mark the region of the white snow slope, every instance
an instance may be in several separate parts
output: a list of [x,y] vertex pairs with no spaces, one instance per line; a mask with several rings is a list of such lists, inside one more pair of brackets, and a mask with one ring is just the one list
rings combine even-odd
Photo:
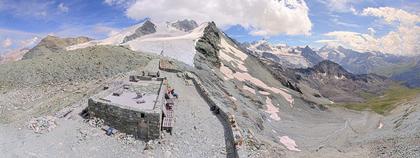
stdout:
[[71,50],[84,48],[97,45],[119,45],[128,46],[131,50],[135,51],[151,53],[160,54],[164,56],[170,57],[187,64],[193,67],[195,52],[196,54],[195,45],[196,41],[202,37],[205,28],[207,27],[208,23],[203,23],[193,30],[189,32],[185,32],[177,29],[171,26],[170,23],[158,24],[154,23],[156,26],[156,33],[154,33],[142,36],[130,41],[123,43],[124,38],[135,33],[135,30],[143,25],[143,23],[141,23],[124,30],[117,34],[106,39],[101,40],[97,40],[82,44],[67,47],[67,50]]

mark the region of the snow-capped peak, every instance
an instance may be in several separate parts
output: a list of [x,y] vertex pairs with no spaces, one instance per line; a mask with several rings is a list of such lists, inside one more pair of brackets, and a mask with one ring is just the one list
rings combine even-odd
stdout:
[[248,45],[247,49],[248,49],[256,55],[256,56],[274,61],[279,63],[287,67],[298,68],[305,68],[313,65],[317,63],[312,63],[306,59],[305,55],[302,51],[303,49],[299,47],[292,47],[285,44],[274,44],[276,45],[271,44],[266,40],[262,39],[264,40],[257,41],[252,43],[253,44]]

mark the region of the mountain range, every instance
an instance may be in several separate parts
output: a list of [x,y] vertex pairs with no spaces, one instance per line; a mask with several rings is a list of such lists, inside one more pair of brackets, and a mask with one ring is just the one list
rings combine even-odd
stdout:
[[308,46],[304,47],[291,47],[283,44],[275,45],[271,45],[267,40],[256,41],[258,42],[249,43],[245,43],[241,45],[250,51],[250,52],[258,57],[263,58],[269,59],[275,62],[277,62],[287,67],[292,68],[300,68],[311,67],[315,65],[323,60],[317,53]]
[[[366,107],[362,109],[367,111],[351,111],[337,106],[350,103],[363,103],[375,97],[387,97],[390,86],[399,84],[386,77],[372,73],[385,67],[395,67],[412,60],[407,57],[394,56],[376,52],[362,53],[340,47],[326,47],[316,50],[309,47],[292,47],[285,45],[272,45],[266,41],[259,41],[251,43],[239,43],[220,30],[214,22],[197,23],[191,20],[182,20],[171,22],[157,23],[150,19],[126,29],[105,39],[95,40],[86,37],[64,38],[48,36],[24,55],[22,61],[10,62],[0,65],[0,93],[0,104],[8,107],[6,113],[0,116],[0,121],[9,123],[14,121],[25,120],[35,115],[53,113],[62,108],[74,104],[85,105],[85,98],[102,87],[105,80],[111,80],[145,67],[146,64],[154,59],[170,60],[179,74],[166,73],[180,78],[168,82],[177,86],[184,86],[186,81],[193,77],[195,86],[190,91],[200,90],[201,95],[209,106],[218,106],[225,115],[215,117],[201,118],[202,111],[194,113],[187,111],[178,112],[176,117],[190,115],[194,118],[186,122],[198,121],[200,125],[205,125],[210,118],[220,120],[221,124],[226,125],[223,117],[234,115],[238,128],[244,139],[243,147],[232,151],[233,144],[229,141],[232,137],[222,128],[226,142],[223,148],[227,157],[302,157],[320,154],[325,157],[353,157],[354,153],[376,157],[380,152],[366,150],[372,148],[376,149],[393,142],[388,138],[396,138],[403,135],[402,141],[410,143],[419,139],[414,133],[418,132],[418,114],[409,110],[418,107],[402,106],[391,112],[392,108],[385,110],[393,115],[389,116],[372,113],[372,109]],[[411,85],[419,83],[413,78],[418,77],[418,63],[401,71],[398,78]],[[186,127],[174,136],[179,136],[191,131],[205,133],[202,126],[187,127],[177,124]],[[187,90],[183,90],[177,103],[181,104],[194,99]],[[201,142],[193,145],[209,147],[201,138],[197,138]],[[193,110],[203,103],[191,102]],[[378,102],[386,108],[391,107],[385,102]],[[410,94],[409,99],[417,94]],[[206,137],[213,133],[206,133]],[[392,96],[387,101],[396,97]]]
[[340,65],[349,72],[356,74],[366,74],[373,73],[400,81],[411,87],[415,87],[416,85],[408,81],[409,78],[412,80],[418,80],[417,75],[412,75],[409,77],[403,77],[412,74],[420,74],[419,70],[414,69],[419,58],[419,56],[398,56],[390,54],[386,54],[379,52],[359,52],[351,49],[347,49],[341,46],[333,46],[327,45],[316,51],[308,46],[304,47],[293,47],[282,44],[277,45],[273,45],[264,40],[250,43],[241,44],[253,54],[260,58],[268,59],[289,68],[307,68],[315,65],[324,60],[332,61]]

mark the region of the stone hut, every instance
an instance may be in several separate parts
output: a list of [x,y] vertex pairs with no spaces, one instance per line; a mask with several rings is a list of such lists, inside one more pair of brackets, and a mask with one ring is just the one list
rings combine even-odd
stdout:
[[165,78],[141,78],[141,80],[136,80],[136,82],[127,82],[113,88],[109,88],[90,98],[88,102],[88,106],[87,110],[90,117],[97,117],[103,119],[107,125],[125,133],[133,135],[136,139],[147,140],[156,139],[160,138],[164,116],[162,109],[166,101],[164,97],[166,90],[164,83]]

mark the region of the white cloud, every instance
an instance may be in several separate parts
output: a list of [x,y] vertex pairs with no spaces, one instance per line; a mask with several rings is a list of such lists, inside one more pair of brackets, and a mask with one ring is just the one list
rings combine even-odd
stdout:
[[332,20],[335,24],[348,27],[354,27],[355,28],[360,27],[360,25],[351,23],[349,23],[341,21],[337,18],[333,18]]
[[11,39],[10,38],[6,38],[6,39],[1,42],[3,43],[1,43],[3,48],[10,48],[8,47],[12,46],[13,43]]
[[67,7],[64,3],[60,3],[58,6],[58,10],[61,12],[66,13],[69,11],[68,5]]
[[389,32],[385,35],[381,37],[375,37],[376,31],[372,28],[367,29],[368,34],[363,33],[340,31],[330,32],[324,35],[335,40],[333,41],[327,41],[324,43],[338,44],[360,51],[381,51],[381,52],[399,55],[420,55],[420,27],[416,24],[420,23],[420,19],[419,15],[412,14],[400,9],[385,7],[381,8],[367,8],[363,10],[362,15],[379,17],[385,21],[387,25],[394,25],[396,22],[396,29]]
[[357,14],[357,10],[354,7],[354,5],[359,3],[364,1],[362,0],[318,0],[318,2],[325,4],[330,11],[339,12],[351,12],[355,14]]
[[135,2],[137,0],[104,0],[104,3],[109,5],[112,6],[116,6],[127,7]]
[[371,8],[370,7],[363,10],[362,15],[369,16],[374,16],[382,18],[386,22],[389,24],[391,24],[394,22],[399,22],[403,25],[415,25],[415,24],[420,22],[420,16],[416,15],[417,14],[412,14],[401,9],[398,9],[389,7]]
[[370,36],[374,36],[376,32],[376,30],[370,27],[368,28],[368,32]]
[[[303,0],[217,0],[209,0],[205,1],[199,0],[138,0],[128,7],[125,14],[130,18],[140,20],[148,17],[155,21],[161,22],[168,21],[173,21],[183,19],[193,19],[199,22],[215,21],[220,27],[228,27],[234,25],[240,25],[250,30],[250,34],[256,35],[269,36],[281,34],[293,35],[300,34],[310,34],[312,24],[308,16],[308,8],[306,4]],[[105,0],[105,3],[111,4],[120,3],[120,0]]]
[[338,40],[318,40],[314,42],[318,43],[327,43],[338,42]]
[[20,41],[20,46],[18,47],[23,48],[30,48],[36,45],[40,40],[40,38],[38,37],[32,37],[34,38],[30,38],[25,40]]

